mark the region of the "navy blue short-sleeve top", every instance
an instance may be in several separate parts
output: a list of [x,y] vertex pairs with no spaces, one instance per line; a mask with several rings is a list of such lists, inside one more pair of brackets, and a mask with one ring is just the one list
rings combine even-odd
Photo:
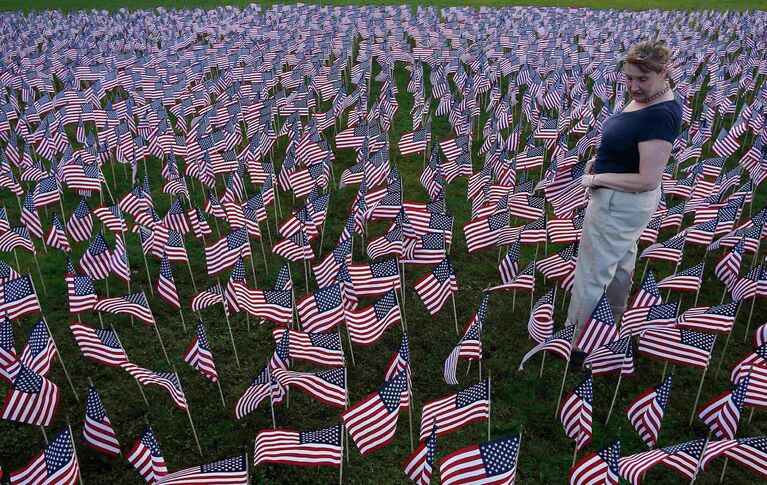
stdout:
[[683,109],[682,103],[676,99],[655,104],[645,108],[634,111],[617,113],[609,117],[604,123],[601,141],[596,154],[594,173],[639,173],[639,167],[640,157],[638,147],[640,142],[658,139],[673,143],[680,131]]

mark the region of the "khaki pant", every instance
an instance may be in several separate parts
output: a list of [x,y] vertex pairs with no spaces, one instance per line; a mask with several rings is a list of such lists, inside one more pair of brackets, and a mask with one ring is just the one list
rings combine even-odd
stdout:
[[567,317],[568,323],[577,325],[576,338],[585,325],[605,290],[617,324],[625,310],[631,286],[637,254],[637,241],[657,208],[660,196],[660,186],[654,190],[634,193],[618,191],[606,188],[593,189],[584,219],[583,228],[579,248],[572,295]]

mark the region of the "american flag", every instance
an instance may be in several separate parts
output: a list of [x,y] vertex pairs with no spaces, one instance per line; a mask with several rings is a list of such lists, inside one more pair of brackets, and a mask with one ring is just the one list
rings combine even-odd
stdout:
[[56,413],[60,395],[59,388],[52,382],[46,378],[36,374],[21,364],[12,385],[7,394],[0,414],[0,418],[28,424],[46,426],[50,425]]
[[10,320],[6,317],[0,320],[0,378],[6,380],[9,384],[13,383],[20,368],[15,348],[14,341],[13,332]]
[[231,232],[211,245],[205,247],[205,257],[209,275],[215,275],[231,267],[237,260],[240,257],[246,258],[251,256],[250,246],[246,228],[242,227]]
[[630,336],[624,336],[597,349],[588,355],[584,362],[585,367],[589,368],[594,376],[606,375],[618,372],[623,376],[630,376],[634,374],[633,346]]
[[290,325],[293,321],[293,313],[292,290],[266,290],[252,289],[248,288],[243,285],[238,284],[236,287],[237,299],[239,306],[250,314],[259,318],[272,321],[280,325]]
[[158,372],[143,368],[132,363],[124,363],[121,367],[125,370],[140,383],[144,385],[155,385],[164,388],[169,394],[175,405],[182,410],[187,410],[187,404],[186,397],[181,389],[178,376],[175,372]]
[[427,122],[426,126],[424,128],[403,134],[398,145],[401,156],[406,156],[422,152],[426,150],[427,146],[431,139],[431,130],[430,123]]
[[397,299],[396,291],[392,289],[380,297],[369,308],[358,310],[345,310],[345,316],[350,338],[353,343],[357,345],[369,346],[377,342],[387,329],[401,322],[401,314]]
[[309,236],[302,230],[299,231],[280,241],[273,246],[272,251],[276,254],[285,258],[291,261],[307,261],[315,259],[315,255],[311,246]]
[[458,288],[450,257],[446,255],[444,259],[433,268],[431,272],[418,281],[413,287],[426,306],[430,314],[434,315],[440,312],[444,307],[449,297],[458,292]]
[[281,342],[283,338],[288,337],[288,355],[292,358],[328,367],[343,367],[345,362],[339,333],[310,333],[282,328],[272,328],[273,336],[278,346]]
[[680,303],[679,301],[668,303],[664,303],[643,307],[638,307],[627,309],[622,316],[620,332],[620,336],[625,336],[640,335],[644,332],[649,329],[668,327],[674,327],[676,320]]
[[752,470],[763,477],[767,478],[767,441],[767,436],[759,436],[757,437],[752,437],[718,441],[709,443],[705,450],[701,463],[701,469],[703,469],[715,458],[722,455],[736,463],[746,467]]
[[343,446],[343,434],[341,425],[337,425],[328,428],[303,432],[281,429],[260,431],[256,436],[254,454],[254,466],[264,463],[272,463],[299,466],[328,466],[337,467],[341,465]]
[[464,226],[464,233],[469,254],[489,247],[495,247],[501,240],[506,240],[512,233],[512,229],[509,225],[510,217],[508,210],[504,210],[488,216],[473,220],[468,223]]
[[580,450],[591,441],[592,435],[593,380],[592,375],[589,371],[586,376],[580,384],[570,393],[565,397],[560,414],[560,419],[565,432],[567,436],[575,441],[576,450]]
[[738,383],[750,372],[752,367],[757,368],[767,367],[767,342],[763,342],[763,343],[756,345],[753,351],[747,354],[731,367],[730,380],[734,383]]
[[110,268],[112,272],[124,281],[129,282],[131,274],[127,254],[123,240],[119,235],[115,242],[115,247],[110,262]]
[[27,192],[25,195],[24,201],[21,209],[20,222],[29,230],[30,234],[37,238],[42,239],[44,234],[39,216],[36,210],[35,204],[31,193]]
[[535,342],[540,343],[544,341],[553,334],[554,328],[554,321],[553,317],[554,309],[554,305],[555,289],[550,289],[536,302],[529,318],[527,327],[529,335]]
[[88,446],[98,451],[114,457],[120,454],[120,446],[111,422],[107,416],[101,399],[94,386],[89,386],[87,397],[83,433],[83,439]]
[[69,324],[69,326],[84,357],[104,365],[111,366],[120,367],[128,361],[127,355],[121,345],[114,330],[102,329],[94,328],[79,322],[74,322]]
[[656,465],[660,464],[680,474],[687,480],[695,480],[706,443],[706,439],[698,439],[689,442],[672,445],[662,448],[630,455],[619,459],[619,470],[622,477],[634,485],[638,485],[646,473]]
[[580,209],[573,218],[557,219],[550,219],[547,224],[548,235],[549,239],[552,244],[567,243],[572,243],[579,240],[582,232],[583,220],[585,216],[585,209]]
[[718,333],[729,333],[732,329],[735,320],[740,306],[740,300],[727,303],[708,307],[696,307],[686,310],[683,314],[678,317],[676,324],[677,328],[683,328],[707,332]]
[[99,206],[93,210],[93,214],[101,220],[108,229],[117,234],[121,234],[128,231],[127,230],[126,224],[121,211],[118,205],[112,205],[108,206]]
[[51,222],[51,227],[45,240],[45,243],[51,247],[62,250],[68,253],[72,250],[63,227],[57,214],[53,212]]
[[270,371],[269,366],[265,366],[259,373],[242,395],[236,400],[234,411],[235,418],[239,420],[257,409],[257,408],[264,399],[270,398],[273,404],[278,404],[283,401],[286,395],[286,390],[279,384]]
[[678,272],[661,280],[658,284],[658,288],[662,289],[697,292],[701,288],[703,271],[705,262],[702,262]]
[[31,240],[28,229],[24,226],[19,226],[15,227],[11,227],[7,232],[0,234],[0,252],[13,252],[18,248],[24,249],[34,254],[36,254],[35,246]]
[[641,438],[650,448],[654,448],[657,441],[665,411],[668,405],[669,396],[673,381],[673,374],[671,374],[659,385],[654,387],[638,396],[627,406],[626,411],[628,419]]
[[478,445],[473,445],[454,451],[440,461],[440,478],[442,483],[446,485],[457,485],[478,483],[487,484],[511,484],[515,482],[518,457],[521,440],[520,435],[512,435],[485,442]]
[[456,371],[458,363],[458,359],[462,358],[474,360],[482,360],[482,347],[481,336],[488,305],[489,297],[489,293],[484,293],[483,300],[479,308],[467,325],[459,342],[449,355],[444,364],[444,373],[445,382],[452,385],[458,385]]
[[160,297],[170,304],[174,309],[181,309],[178,293],[169,260],[167,255],[164,251],[160,266],[160,270],[157,282],[157,290]]
[[395,257],[377,262],[348,265],[348,272],[353,288],[354,293],[357,297],[380,296],[392,289],[400,289],[400,279],[398,269],[398,263]]
[[698,415],[715,436],[721,439],[733,439],[737,433],[738,426],[744,406],[751,378],[750,373],[729,391],[727,391],[714,398],[702,406],[698,411]]
[[224,300],[223,293],[220,285],[217,281],[217,283],[206,288],[193,297],[190,303],[191,311],[198,312],[204,309],[219,304],[224,305],[224,311],[228,313]]
[[15,485],[75,485],[80,475],[80,471],[72,435],[67,427],[48,443],[44,449],[24,467],[11,472],[9,476],[11,483]]
[[198,320],[197,327],[197,335],[182,357],[184,361],[214,382],[218,382],[218,375],[215,366],[202,320]]
[[715,267],[714,274],[730,289],[737,279],[740,269],[744,252],[745,238],[744,236],[732,249],[732,250],[721,258]]
[[618,485],[619,481],[619,473],[618,464],[620,456],[620,438],[615,438],[612,442],[599,450],[588,455],[576,464],[571,470],[569,474],[568,479],[570,485],[598,484],[613,485]]
[[654,244],[645,249],[640,255],[640,259],[653,259],[663,261],[668,261],[677,264],[681,261],[685,242],[685,234],[683,233],[663,242]]
[[511,283],[517,275],[521,248],[520,243],[517,241],[508,246],[506,255],[505,255],[498,268],[500,276],[501,282],[505,284]]
[[640,338],[638,352],[679,365],[706,368],[711,358],[711,353],[716,339],[716,335],[684,329],[665,328],[661,329],[652,329],[645,332]]
[[617,339],[618,333],[613,316],[613,312],[608,300],[606,293],[603,293],[592,313],[591,317],[586,323],[574,345],[576,347],[588,354],[602,346]]
[[7,280],[4,284],[0,285],[0,312],[4,314],[8,319],[14,320],[25,315],[41,311],[30,274],[27,274],[13,279]]
[[83,271],[94,279],[99,280],[107,278],[111,271],[111,253],[108,245],[102,233],[98,233],[81,258],[79,263],[80,267]]
[[403,393],[408,390],[408,377],[406,372],[402,371],[381,386],[378,391],[370,395],[342,413],[341,417],[350,435],[364,457],[389,444],[394,438],[401,406]]
[[427,438],[430,432],[432,424],[436,425],[438,437],[459,429],[471,422],[485,420],[489,418],[490,398],[490,379],[485,379],[463,390],[440,399],[424,404],[422,411],[421,426],[419,436],[419,442]]
[[650,306],[659,304],[663,302],[661,294],[654,275],[652,271],[648,271],[642,283],[630,303],[629,308],[642,307]]
[[346,368],[337,368],[318,372],[299,372],[282,369],[274,369],[272,374],[279,384],[286,388],[290,386],[294,386],[302,390],[312,397],[327,404],[340,408],[345,408],[347,403],[346,374]]
[[315,291],[311,294],[307,295],[297,302],[296,309],[304,331],[316,333],[326,332],[343,322],[345,318],[340,286],[337,283]]
[[434,426],[428,438],[414,450],[403,465],[403,470],[408,477],[418,485],[429,485],[430,483],[436,450],[436,429]]
[[19,362],[33,372],[44,377],[48,375],[52,363],[57,354],[57,349],[44,318],[40,318],[33,328],[27,342],[20,355]]
[[556,355],[565,360],[569,359],[572,348],[572,343],[576,326],[574,325],[568,325],[555,333],[526,353],[521,362],[518,370],[522,370],[526,362],[535,354],[541,351],[548,351],[552,352]]
[[102,311],[114,314],[128,314],[150,325],[156,324],[146,297],[143,291],[121,296],[100,300],[94,307],[94,311]]
[[570,244],[555,254],[542,259],[536,262],[536,269],[548,278],[556,279],[564,277],[572,273],[575,269],[579,244],[576,242]]
[[185,469],[162,476],[156,483],[166,485],[218,485],[222,484],[233,485],[246,485],[248,481],[247,457],[244,453],[240,455]]
[[146,425],[142,433],[132,449],[125,457],[148,483],[155,483],[168,473],[167,467],[161,450],[153,432],[150,426]]

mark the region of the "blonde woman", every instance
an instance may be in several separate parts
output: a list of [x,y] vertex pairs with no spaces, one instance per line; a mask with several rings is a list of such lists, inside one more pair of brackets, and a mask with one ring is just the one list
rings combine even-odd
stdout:
[[683,107],[667,80],[670,51],[663,43],[641,42],[633,47],[626,57],[623,69],[627,89],[633,100],[621,111],[613,115],[604,122],[601,142],[594,158],[587,163],[582,185],[591,190],[591,197],[585,215],[576,268],[572,297],[568,312],[568,324],[577,325],[571,362],[580,366],[586,354],[578,347],[578,338],[605,289],[616,323],[620,319],[626,307],[637,256],[637,241],[657,208],[660,196],[662,175],[671,152],[673,140],[679,135]]

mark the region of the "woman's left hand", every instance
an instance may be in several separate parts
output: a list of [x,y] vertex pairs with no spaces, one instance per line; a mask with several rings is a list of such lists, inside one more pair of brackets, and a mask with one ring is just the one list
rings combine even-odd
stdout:
[[584,188],[593,188],[593,183],[594,175],[583,175],[581,179],[581,183]]

